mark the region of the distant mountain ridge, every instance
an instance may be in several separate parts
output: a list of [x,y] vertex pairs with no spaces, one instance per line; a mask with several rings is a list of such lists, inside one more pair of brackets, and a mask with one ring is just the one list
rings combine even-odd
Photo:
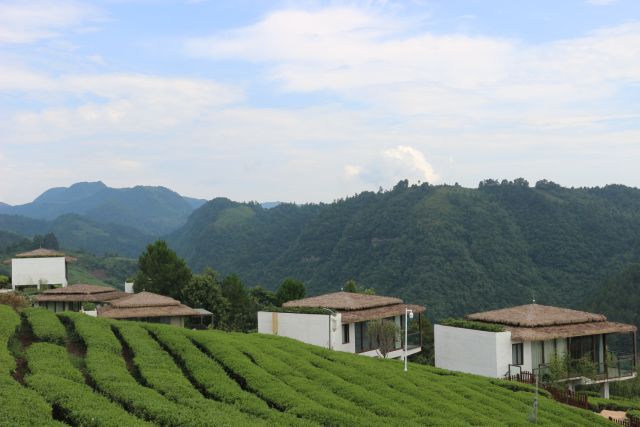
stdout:
[[50,221],[64,214],[77,214],[85,216],[95,222],[106,224],[115,224],[135,228],[146,234],[159,236],[170,232],[184,224],[192,211],[206,202],[205,200],[185,197],[164,187],[137,186],[130,188],[112,188],[100,181],[96,182],[80,182],[67,187],[60,187],[47,190],[30,203],[14,206],[0,204],[0,214],[19,215],[30,218]]

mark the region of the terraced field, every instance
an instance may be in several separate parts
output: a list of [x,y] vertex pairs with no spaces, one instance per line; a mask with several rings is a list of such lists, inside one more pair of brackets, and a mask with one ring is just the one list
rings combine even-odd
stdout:
[[[122,426],[154,425],[173,426],[241,426],[252,425],[319,426],[397,426],[527,425],[534,397],[532,387],[449,372],[413,364],[408,374],[403,372],[401,363],[334,352],[279,337],[211,331],[191,331],[162,325],[109,321],[74,313],[55,314],[39,309],[24,310],[21,317],[5,305],[0,308],[0,425],[14,426],[25,425]],[[592,412],[571,408],[541,395],[538,423],[542,425],[613,425]]]

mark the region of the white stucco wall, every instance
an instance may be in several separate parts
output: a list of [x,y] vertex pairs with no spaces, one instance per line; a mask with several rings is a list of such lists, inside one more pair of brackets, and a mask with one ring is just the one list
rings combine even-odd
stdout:
[[508,371],[508,365],[511,361],[511,332],[489,332],[438,325],[434,325],[435,366],[451,370],[497,378],[501,377]]
[[67,286],[65,257],[45,257],[43,258],[12,258],[12,285],[14,290],[18,286],[38,285],[40,283],[51,285],[58,285]]
[[272,334],[292,338],[307,343],[329,348],[342,349],[342,332],[340,320],[341,316],[339,313],[335,316],[319,314],[286,313],[266,312],[258,312],[258,333]]

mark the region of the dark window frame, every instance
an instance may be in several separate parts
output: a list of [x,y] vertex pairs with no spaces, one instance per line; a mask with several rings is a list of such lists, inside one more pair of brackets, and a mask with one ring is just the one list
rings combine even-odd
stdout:
[[342,343],[344,344],[348,344],[350,341],[350,325],[348,324],[343,324],[342,327]]
[[513,343],[512,346],[512,365],[517,366],[522,366],[524,363],[524,348],[523,343]]

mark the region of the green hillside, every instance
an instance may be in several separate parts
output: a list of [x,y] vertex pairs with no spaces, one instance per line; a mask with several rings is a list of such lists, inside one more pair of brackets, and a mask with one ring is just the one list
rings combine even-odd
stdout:
[[329,204],[297,206],[286,203],[267,210],[256,204],[242,204],[215,198],[193,213],[186,225],[169,236],[168,242],[196,271],[209,266],[224,274],[237,273],[250,285],[258,284],[272,289],[286,277],[294,277],[304,281],[310,294],[339,290],[345,280],[352,279],[383,294],[396,295],[427,306],[429,315],[436,319],[505,306],[528,303],[534,298],[539,302],[579,308],[585,305],[585,298],[601,283],[640,257],[640,190],[616,185],[599,188],[570,189],[542,180],[532,187],[523,180],[497,182],[488,180],[476,190],[454,186],[411,185],[403,180],[390,191],[366,192]]
[[[527,425],[534,398],[533,388],[527,386],[445,371],[421,365],[411,365],[409,373],[402,373],[402,363],[334,352],[280,337],[210,331],[191,331],[167,326],[98,319],[75,313],[54,314],[45,310],[31,309],[23,312],[24,322],[7,306],[0,306],[0,425],[63,425],[112,426],[163,425],[168,426],[323,425],[328,426]],[[540,398],[538,424],[553,426],[610,425],[594,413],[557,403],[543,394]]]
[[[102,223],[77,214],[68,214],[62,215],[51,221],[36,220],[16,215],[0,215],[0,231],[4,233],[12,233],[24,236],[32,236],[40,234],[54,233],[63,249],[74,251],[86,251],[96,255],[117,254],[124,256],[135,257],[141,253],[147,244],[153,241],[155,237],[132,227],[113,223]],[[0,252],[4,248],[0,246]]]

